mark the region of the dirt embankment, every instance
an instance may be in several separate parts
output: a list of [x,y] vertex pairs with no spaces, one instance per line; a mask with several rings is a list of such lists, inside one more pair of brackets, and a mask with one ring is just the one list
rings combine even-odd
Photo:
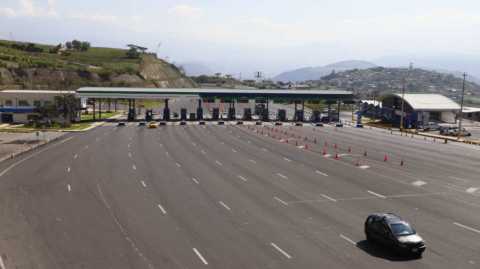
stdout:
[[26,69],[10,68],[0,68],[0,90],[13,89],[55,90],[64,90],[68,88],[75,90],[81,87],[91,86],[104,87],[121,87],[174,88],[197,88],[198,86],[189,78],[184,76],[172,65],[156,58],[154,55],[148,55],[140,65],[140,72],[137,74],[120,74],[100,75],[96,72],[78,71],[70,69],[48,68],[30,68]]

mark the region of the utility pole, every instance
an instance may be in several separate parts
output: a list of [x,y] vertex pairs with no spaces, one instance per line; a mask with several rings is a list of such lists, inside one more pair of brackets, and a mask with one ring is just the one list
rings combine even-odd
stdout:
[[464,77],[463,84],[462,94],[461,103],[460,117],[459,126],[458,132],[457,139],[460,139],[461,135],[462,127],[462,116],[464,100],[465,84],[465,80],[467,75],[466,72],[464,72],[463,77]]
[[404,111],[404,96],[406,84],[405,86],[405,79],[403,85],[402,99],[401,114],[400,131],[404,130],[403,129],[403,125]]
[[[374,90],[373,93],[373,106],[374,104],[373,109],[373,122],[375,125],[376,116],[375,118],[376,114],[376,107],[375,103],[378,92],[379,91]],[[353,113],[352,114],[353,116]]]

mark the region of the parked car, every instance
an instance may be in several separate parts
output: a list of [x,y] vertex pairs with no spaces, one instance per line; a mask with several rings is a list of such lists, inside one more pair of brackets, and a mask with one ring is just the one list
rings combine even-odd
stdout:
[[[461,132],[461,136],[471,136],[471,134],[466,128],[462,128]],[[457,128],[455,129],[450,130],[448,134],[452,136],[458,136],[458,133],[459,129]]]
[[330,111],[326,108],[324,108],[323,111],[323,113],[328,113]]
[[427,126],[426,124],[423,129],[426,131],[438,130],[440,127],[441,126],[434,122],[429,122]]
[[440,126],[439,130],[441,135],[450,135],[450,131],[452,131],[456,129],[458,129],[458,127],[456,126]]
[[178,112],[174,112],[173,115],[173,117],[178,118],[176,117],[180,117],[179,116]]
[[371,243],[375,242],[383,245],[394,252],[396,254],[415,254],[420,255],[425,251],[426,247],[425,242],[409,224],[401,218],[391,213],[377,213],[368,216],[364,226],[364,230],[367,241]]

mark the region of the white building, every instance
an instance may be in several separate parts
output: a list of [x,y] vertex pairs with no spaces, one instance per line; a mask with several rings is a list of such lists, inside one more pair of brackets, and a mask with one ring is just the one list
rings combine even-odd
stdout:
[[[55,95],[70,93],[66,91],[50,91],[28,90],[5,90],[0,92],[0,112],[1,116],[0,119],[2,123],[26,123],[30,120],[33,120],[35,115],[34,108],[38,105],[49,105],[53,104]],[[63,111],[59,117],[55,119],[58,122],[64,122]],[[86,100],[82,100],[81,108],[86,108]],[[70,94],[76,95],[75,91],[71,91]]]

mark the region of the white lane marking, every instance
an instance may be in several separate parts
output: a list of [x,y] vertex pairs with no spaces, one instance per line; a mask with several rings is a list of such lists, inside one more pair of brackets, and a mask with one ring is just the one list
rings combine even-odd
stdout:
[[474,231],[478,233],[480,233],[480,231],[469,227],[463,225],[458,223],[454,222],[454,224],[467,229]]
[[315,172],[324,176],[329,176],[327,174],[317,171]]
[[231,149],[232,151],[236,153],[237,152],[233,149]]
[[289,206],[288,205],[288,204],[280,199],[276,197],[274,197],[274,198],[285,205]]
[[289,161],[287,162],[292,162],[290,159],[284,158],[284,160]]
[[472,193],[473,193],[480,188],[469,188],[467,191],[467,192]]
[[231,133],[232,133],[232,131],[228,131]]
[[180,168],[181,167],[179,163],[176,163],[176,165]]
[[113,130],[114,132],[116,130],[116,126]]
[[129,157],[131,157],[131,154],[129,152]]
[[128,144],[128,147],[130,147],[130,144]]
[[167,155],[169,156],[169,153],[167,151],[166,154]]
[[231,209],[225,204],[221,201],[219,201],[220,204],[230,211]]
[[165,215],[166,213],[166,212],[160,204],[158,204],[158,206]]
[[264,148],[261,149],[268,152],[268,150]]
[[161,147],[163,147],[163,144],[160,144]]
[[237,135],[238,138],[241,138],[239,137],[241,136]]
[[300,149],[305,148],[305,146],[298,146],[296,147]]
[[88,144],[85,148],[86,150],[88,148]]
[[276,245],[273,243],[271,243],[271,245],[284,255],[288,258],[291,259],[291,256],[286,253],[286,252],[281,249]]
[[410,184],[417,186],[421,186],[426,184],[426,182],[420,181],[416,181]]
[[218,164],[221,165],[221,163],[217,161],[214,161]]
[[78,155],[76,155],[75,154],[74,159],[77,158]]
[[225,144],[223,142],[219,142],[223,145]]
[[136,167],[133,165],[134,170],[136,170]]
[[199,184],[199,182],[194,178],[191,179],[197,184]]
[[323,194],[321,194],[322,196],[332,201],[337,202],[336,200],[327,196]]
[[277,175],[283,178],[287,179],[287,177],[281,174],[277,173]]
[[188,135],[187,138],[188,139],[189,139]]
[[195,147],[195,143],[191,143],[194,145]]
[[132,138],[129,139],[132,140]]
[[437,166],[437,165],[433,163],[427,162],[424,161],[423,163],[435,166]]
[[367,169],[370,167],[367,165],[361,165],[363,166],[359,166],[359,168],[363,169]]
[[145,187],[146,187],[146,183],[145,185],[144,181],[141,181],[142,185]]
[[243,178],[245,177],[239,176],[238,177],[245,181],[247,181],[247,179]]
[[105,137],[107,134],[109,133],[105,133]]
[[5,269],[5,266],[1,257],[0,255],[0,267],[1,269]]
[[71,167],[68,167],[68,171],[69,173],[71,169],[69,168]]
[[383,198],[387,198],[379,194],[369,191],[367,191],[367,192],[380,197]]
[[250,159],[251,162],[256,164],[258,163]]
[[249,142],[248,140],[247,142],[251,144],[250,140]]
[[98,138],[95,140],[98,141],[100,139]]
[[68,186],[68,190],[70,193],[71,189],[71,186],[69,184]]
[[351,243],[362,249],[364,249],[364,247],[358,244],[352,240],[342,235],[339,236]]
[[213,136],[211,137],[215,138],[217,137]]
[[202,261],[205,265],[208,265],[208,263],[204,258],[199,252],[196,248],[193,248],[193,250]]
[[325,155],[323,156],[325,157],[331,157],[333,155],[327,154]]
[[200,151],[204,154],[206,153],[202,150]]
[[462,181],[467,182],[469,181],[467,180],[458,178],[450,176],[449,175],[450,178]]

